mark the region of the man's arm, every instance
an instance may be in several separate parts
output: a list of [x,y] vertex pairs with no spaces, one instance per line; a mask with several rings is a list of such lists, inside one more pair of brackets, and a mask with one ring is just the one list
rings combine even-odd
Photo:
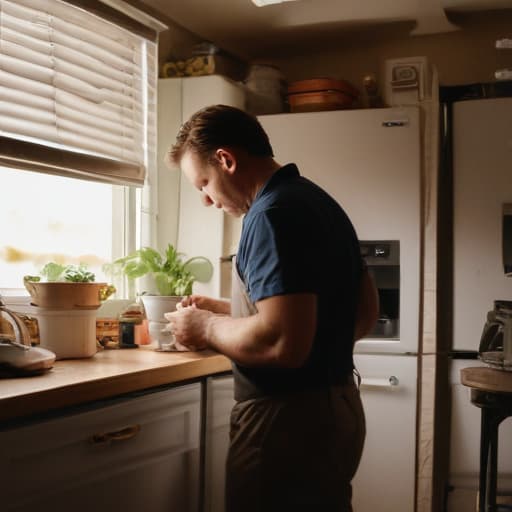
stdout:
[[239,364],[246,366],[269,366],[295,368],[301,366],[307,358],[312,346],[316,328],[317,306],[317,297],[313,294],[289,294],[270,297],[257,302],[257,314],[242,318],[234,318],[224,315],[219,315],[191,306],[166,315],[172,326],[177,341],[185,346],[190,345],[200,348],[210,347],[225,355]]
[[367,268],[365,268],[362,275],[359,292],[359,299],[358,303],[354,338],[356,341],[362,338],[368,334],[376,324],[379,314],[379,299],[378,292],[373,279],[369,273]]

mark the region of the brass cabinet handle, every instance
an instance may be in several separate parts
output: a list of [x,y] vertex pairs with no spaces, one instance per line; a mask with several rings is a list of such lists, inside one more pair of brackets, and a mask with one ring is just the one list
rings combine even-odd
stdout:
[[140,432],[141,428],[140,424],[135,424],[116,431],[94,434],[91,439],[92,442],[96,444],[103,444],[107,443],[112,442],[122,441],[134,438]]

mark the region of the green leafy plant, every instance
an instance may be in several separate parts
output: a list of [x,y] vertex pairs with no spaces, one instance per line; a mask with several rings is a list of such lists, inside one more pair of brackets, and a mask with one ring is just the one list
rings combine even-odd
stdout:
[[148,246],[135,251],[127,256],[116,260],[112,263],[104,266],[104,270],[113,274],[125,274],[131,281],[149,274],[153,277],[157,289],[160,295],[171,296],[191,295],[192,291],[192,286],[195,281],[206,282],[210,280],[213,272],[213,267],[210,261],[206,258],[199,256],[183,261],[180,255],[173,246],[169,243],[163,255]]
[[[82,264],[78,266],[74,265],[64,265],[53,262],[48,262],[42,269],[40,273],[48,282],[68,281],[69,282],[95,282],[95,274],[88,271],[86,267]],[[25,276],[24,279],[29,281],[40,282],[42,277],[38,276]]]
[[82,266],[76,267],[72,266],[68,266],[65,271],[64,276],[64,280],[72,282],[94,282],[95,278],[95,274],[89,272],[86,268]]

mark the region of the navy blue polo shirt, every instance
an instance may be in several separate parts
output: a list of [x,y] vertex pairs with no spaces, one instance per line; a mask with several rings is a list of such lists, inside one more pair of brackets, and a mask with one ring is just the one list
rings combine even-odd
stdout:
[[237,270],[253,303],[272,296],[298,293],[311,293],[317,295],[317,326],[312,349],[303,368],[293,369],[244,367],[234,363],[236,388],[235,397],[240,400],[290,391],[315,388],[335,383],[343,383],[354,367],[352,355],[355,318],[362,267],[359,244],[353,225],[340,205],[325,191],[309,180],[301,177],[295,164],[288,164],[277,171],[259,191],[244,219],[237,259]]

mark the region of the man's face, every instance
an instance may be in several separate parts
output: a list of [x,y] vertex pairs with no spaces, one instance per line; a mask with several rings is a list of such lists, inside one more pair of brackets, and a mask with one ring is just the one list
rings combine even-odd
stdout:
[[193,186],[200,191],[202,201],[205,206],[209,206],[213,205],[217,208],[221,208],[227,213],[237,217],[245,213],[247,209],[241,193],[234,185],[233,175],[229,172],[224,164],[219,162],[218,166],[203,162],[194,152],[186,151],[181,159],[180,166],[182,171]]

